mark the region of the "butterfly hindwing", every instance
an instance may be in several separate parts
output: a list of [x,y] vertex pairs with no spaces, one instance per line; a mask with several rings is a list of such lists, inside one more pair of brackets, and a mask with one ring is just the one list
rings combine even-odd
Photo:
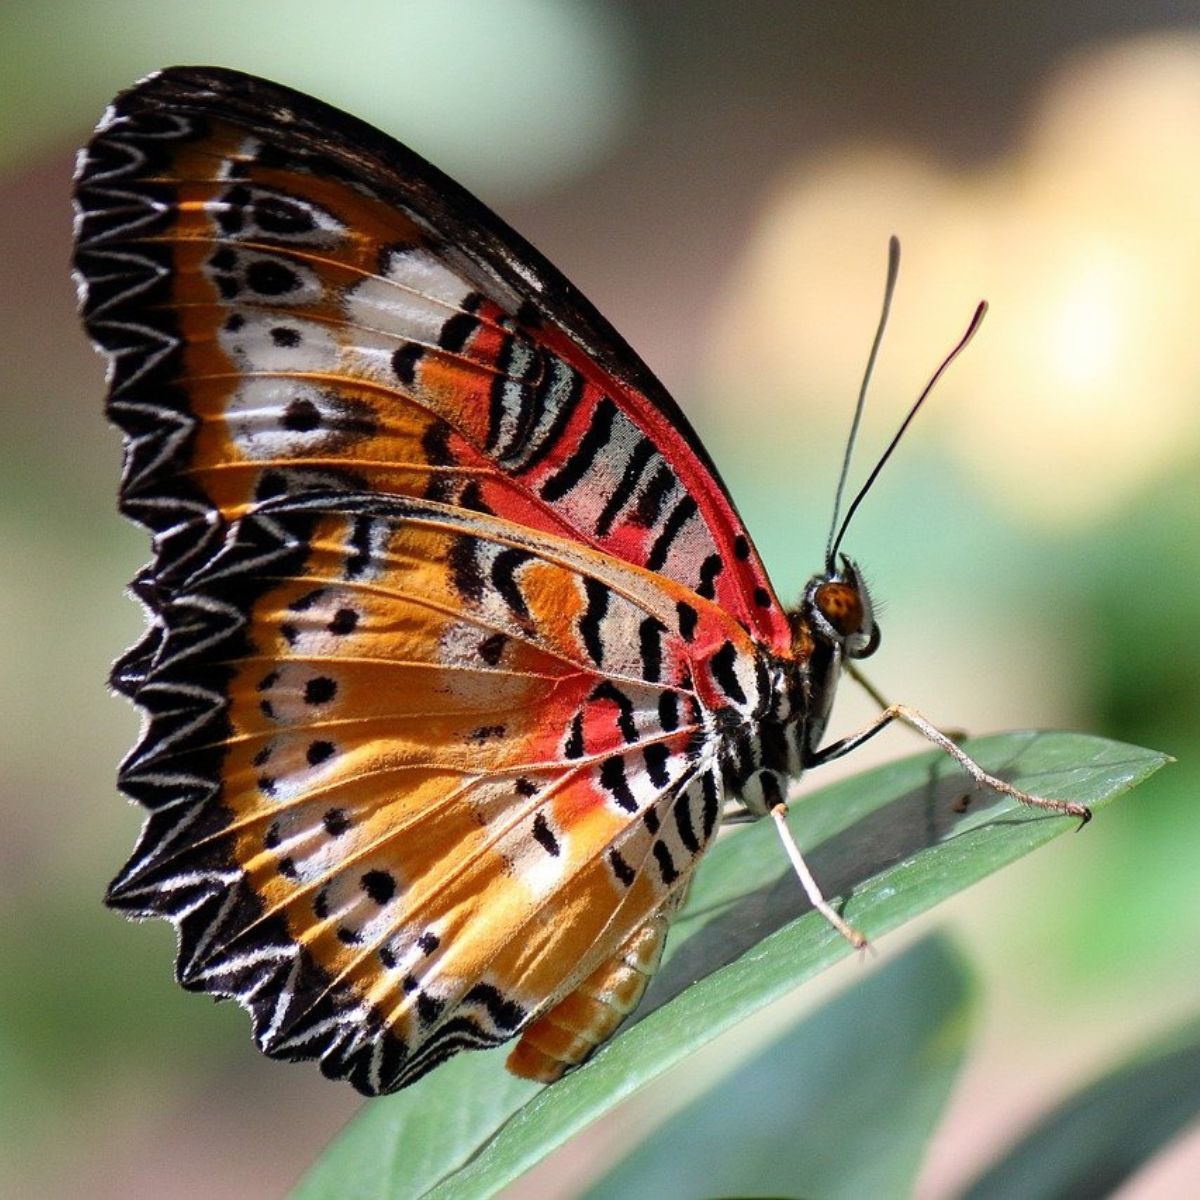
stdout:
[[559,1001],[677,895],[716,830],[723,800],[713,713],[751,714],[766,696],[755,649],[740,625],[712,603],[675,583],[570,541],[434,502],[361,494],[275,501],[241,518],[226,546],[163,606],[163,635],[140,689],[152,721],[122,770],[122,786],[152,810],[142,841],[112,889],[110,902],[138,913],[168,916],[180,926],[179,978],[189,987],[235,997],[252,1010],[259,1045],[280,1057],[320,1057],[323,1069],[373,1093],[405,1085],[458,1049],[504,1042]]
[[79,164],[76,262],[88,331],[111,358],[110,412],[128,438],[122,506],[156,535],[156,556],[146,590],[164,596],[217,550],[232,521],[265,498],[337,490],[409,496],[463,507],[572,539],[673,579],[719,604],[765,644],[781,652],[788,644],[788,624],[756,553],[704,449],[663,387],[595,310],[546,260],[477,201],[409,150],[351,117],[285,88],[230,71],[177,67],[152,77],[116,100]]

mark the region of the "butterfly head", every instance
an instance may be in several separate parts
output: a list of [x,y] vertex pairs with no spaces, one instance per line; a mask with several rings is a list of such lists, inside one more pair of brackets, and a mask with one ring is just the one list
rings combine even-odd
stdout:
[[878,649],[881,637],[868,588],[860,570],[855,562],[843,553],[840,565],[813,577],[806,588],[800,607],[795,616],[797,651],[801,642],[823,644],[826,648],[839,651],[842,658],[861,659],[870,656]]

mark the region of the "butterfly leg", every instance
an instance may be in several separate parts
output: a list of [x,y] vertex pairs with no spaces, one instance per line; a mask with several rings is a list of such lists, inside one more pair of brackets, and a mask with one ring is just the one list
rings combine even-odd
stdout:
[[826,900],[805,861],[791,833],[786,821],[788,809],[786,803],[779,803],[769,810],[790,861],[813,908],[823,916],[828,923],[859,950],[868,946],[866,937],[847,923]]
[[598,1046],[610,1038],[640,1000],[660,961],[670,919],[685,897],[687,888],[683,888],[630,936],[612,956],[600,965],[561,1001],[529,1026],[506,1061],[507,1070],[518,1076],[547,1083],[555,1082],[568,1070],[584,1061]]
[[806,766],[817,766],[841,757],[860,746],[896,720],[904,722],[953,758],[977,784],[1010,797],[1025,805],[1077,817],[1081,827],[1091,819],[1091,810],[1084,805],[1044,798],[1021,790],[986,772],[948,736],[933,725],[920,712],[901,704],[890,704],[869,727],[816,751]]

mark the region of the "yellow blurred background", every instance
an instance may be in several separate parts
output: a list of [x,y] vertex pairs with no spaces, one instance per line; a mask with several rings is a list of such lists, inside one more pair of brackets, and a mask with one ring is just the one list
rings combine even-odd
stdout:
[[[859,479],[981,297],[993,306],[979,337],[945,380],[860,514],[847,542],[885,603],[883,648],[871,671],[882,691],[974,733],[1021,726],[1082,729],[1172,752],[1181,761],[1096,822],[944,906],[921,926],[950,926],[985,981],[982,1033],[922,1174],[921,1195],[946,1197],[1060,1095],[1200,1006],[1200,636],[1200,5],[1173,3],[1058,5],[591,3],[548,0],[300,3],[9,2],[0,7],[0,317],[6,334],[0,364],[0,533],[10,566],[0,576],[5,643],[0,663],[0,1191],[26,1196],[257,1197],[282,1193],[359,1104],[311,1070],[261,1062],[241,1011],[186,995],[170,982],[171,934],[162,924],[136,928],[102,909],[99,898],[140,823],[113,787],[115,765],[136,734],[136,713],[103,690],[108,662],[138,635],[140,614],[120,593],[148,551],[143,536],[114,513],[120,439],[102,420],[103,369],[78,328],[68,270],[72,157],[112,94],[159,65],[204,61],[272,76],[373,120],[458,177],[549,255],[629,339],[682,403],[716,459],[784,597],[793,598],[819,562],[843,437],[877,313],[889,233],[905,245],[899,290],[860,443]],[[574,1196],[609,1154],[629,1118],[566,1150],[515,1195]],[[1128,1198],[1185,1196],[1200,1176],[1200,1130],[1192,1129],[1123,1191]],[[869,710],[847,695],[837,725],[849,729]],[[897,732],[875,754],[920,749]],[[832,981],[850,983],[871,967],[851,962]]]

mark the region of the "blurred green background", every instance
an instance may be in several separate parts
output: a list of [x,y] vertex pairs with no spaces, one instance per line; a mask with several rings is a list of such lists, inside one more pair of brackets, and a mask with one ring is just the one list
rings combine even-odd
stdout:
[[[882,691],[972,733],[1012,727],[1078,728],[1167,750],[1181,761],[1089,827],[967,893],[925,922],[947,928],[983,978],[983,1029],[925,1165],[920,1194],[945,1197],[1071,1086],[1200,1006],[1200,729],[1200,343],[1193,326],[1200,267],[1200,5],[1158,2],[1025,6],[902,4],[478,2],[192,3],[7,0],[0,8],[0,318],[7,333],[0,363],[0,531],[11,566],[0,578],[5,628],[0,858],[0,1177],[12,1195],[258,1197],[283,1192],[358,1104],[315,1072],[260,1061],[239,1010],[183,994],[170,980],[170,930],[127,925],[99,901],[140,822],[113,787],[114,766],[136,734],[136,713],[103,690],[108,662],[138,635],[140,615],[120,591],[147,553],[144,537],[114,513],[119,443],[102,419],[103,368],[78,329],[68,269],[72,156],[115,91],[162,64],[205,61],[273,76],[377,122],[462,180],[547,253],[635,345],[688,411],[722,471],[784,597],[793,598],[819,560],[842,440],[877,311],[888,233],[905,243],[900,288],[863,435],[859,477],[982,295],[993,312],[863,509],[847,544],[884,602],[884,644],[871,675]],[[565,1151],[513,1195],[573,1196],[597,1174],[660,1095]],[[1200,1130],[1194,1129],[1123,1192],[1133,1197],[1186,1195],[1200,1174]],[[848,765],[920,748],[895,732]],[[847,693],[836,724],[852,729],[870,709]],[[823,990],[875,968],[849,962]],[[878,945],[888,961],[905,937]]]

